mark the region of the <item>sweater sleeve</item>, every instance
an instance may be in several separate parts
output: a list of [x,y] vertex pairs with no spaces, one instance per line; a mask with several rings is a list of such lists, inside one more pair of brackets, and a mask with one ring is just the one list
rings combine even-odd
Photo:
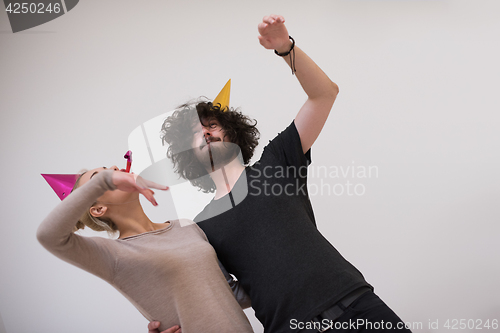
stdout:
[[51,253],[63,260],[102,278],[108,281],[112,281],[115,261],[114,241],[106,238],[96,237],[86,237],[75,234],[73,229],[79,219],[92,205],[99,197],[109,190],[113,190],[116,188],[112,182],[112,170],[106,170],[100,172],[85,184],[74,191],[54,208],[54,209],[42,222],[37,231],[37,237],[39,242]]

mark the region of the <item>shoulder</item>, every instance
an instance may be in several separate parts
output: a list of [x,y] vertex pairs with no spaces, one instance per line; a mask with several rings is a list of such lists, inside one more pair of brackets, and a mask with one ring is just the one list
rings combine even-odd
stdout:
[[193,221],[189,219],[183,218],[181,218],[179,219],[171,222],[176,223],[177,223],[182,227],[195,225],[197,224]]
[[197,214],[197,215],[194,219],[194,223],[198,223],[207,219],[207,217],[212,215],[210,213],[213,202],[213,200],[207,204],[201,212]]
[[178,224],[178,225],[186,230],[190,230],[199,236],[203,239],[208,241],[206,236],[203,230],[199,227],[197,223],[192,220],[184,218],[180,218],[180,219],[174,221]]
[[271,140],[269,142],[266,147],[272,144],[285,138],[295,138],[300,140],[300,137],[294,121],[292,121],[284,130],[280,132]]
[[307,166],[311,163],[310,150],[304,154],[300,137],[294,121],[292,121],[290,125],[272,139],[265,147],[261,158],[258,162],[268,163],[269,159],[273,160],[277,158],[279,165],[288,165],[299,166],[303,165]]

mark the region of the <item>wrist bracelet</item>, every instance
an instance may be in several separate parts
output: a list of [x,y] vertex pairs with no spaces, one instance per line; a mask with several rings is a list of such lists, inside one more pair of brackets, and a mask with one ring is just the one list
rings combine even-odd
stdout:
[[289,38],[292,42],[292,44],[289,51],[282,53],[280,53],[276,50],[274,50],[275,54],[282,57],[285,56],[289,55],[292,50],[294,49],[295,43],[294,39],[293,39],[290,35]]
[[289,51],[282,53],[280,53],[276,50],[274,50],[275,54],[279,56],[284,57],[290,55],[290,64],[292,72],[292,75],[294,75],[296,71],[295,64],[295,52],[294,48],[295,44],[295,41],[290,35],[289,38],[292,42],[292,44]]

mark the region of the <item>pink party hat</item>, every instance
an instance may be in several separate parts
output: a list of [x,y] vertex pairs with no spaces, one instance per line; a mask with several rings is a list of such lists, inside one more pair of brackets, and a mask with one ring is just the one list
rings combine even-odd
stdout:
[[71,192],[77,180],[80,175],[78,174],[41,174],[48,183],[56,193],[61,200],[67,197]]

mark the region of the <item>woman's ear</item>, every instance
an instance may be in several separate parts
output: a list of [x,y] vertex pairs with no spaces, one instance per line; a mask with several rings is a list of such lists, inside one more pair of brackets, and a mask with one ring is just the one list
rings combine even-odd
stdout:
[[98,218],[103,216],[106,212],[107,211],[107,207],[102,205],[95,205],[90,208],[90,214],[94,217]]

